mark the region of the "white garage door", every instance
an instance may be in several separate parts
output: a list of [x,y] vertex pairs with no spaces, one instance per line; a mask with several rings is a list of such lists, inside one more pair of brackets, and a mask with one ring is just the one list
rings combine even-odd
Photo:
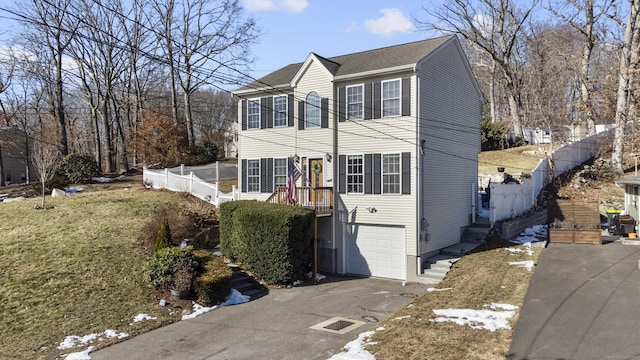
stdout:
[[405,227],[398,227],[371,225],[347,224],[346,249],[346,273],[353,274],[388,278],[406,280]]

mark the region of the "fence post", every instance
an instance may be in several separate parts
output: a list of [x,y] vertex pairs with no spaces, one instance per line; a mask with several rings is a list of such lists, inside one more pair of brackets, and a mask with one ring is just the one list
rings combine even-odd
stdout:
[[214,197],[215,205],[218,206],[219,206],[219,185],[217,181],[216,180],[215,187]]
[[216,161],[216,184],[219,180],[219,161]]
[[184,176],[184,164],[181,164],[180,167],[180,175],[183,176]]
[[193,184],[194,178],[193,180],[194,174],[192,170],[190,173],[189,190],[189,192],[192,196],[193,194]]
[[168,186],[169,171],[168,168],[165,168],[165,181],[164,188],[167,188]]
[[236,189],[236,185],[232,185],[232,196],[233,200],[238,200],[239,198],[239,196],[236,196],[237,191]]

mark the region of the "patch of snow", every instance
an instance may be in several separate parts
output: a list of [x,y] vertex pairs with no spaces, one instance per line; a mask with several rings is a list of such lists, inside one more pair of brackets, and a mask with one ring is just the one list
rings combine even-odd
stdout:
[[69,187],[65,188],[65,191],[70,194],[73,194],[84,191],[84,188],[79,187],[77,188],[72,188]]
[[231,289],[230,293],[221,304],[210,307],[205,307],[193,302],[193,313],[182,315],[182,320],[186,320],[191,319],[213,310],[217,309],[223,306],[229,306],[248,302],[250,300],[250,296],[243,295],[239,291],[235,289]]
[[396,321],[406,319],[412,317],[409,315],[405,315],[407,316],[403,316],[397,317],[392,319],[392,321]]
[[547,225],[545,224],[543,225],[535,225],[531,228],[527,228],[514,239],[509,242],[518,244],[533,243],[538,242],[545,241],[547,237]]
[[492,303],[488,306],[492,309],[495,310],[515,310],[519,307],[518,306],[509,304],[499,303]]
[[493,332],[497,330],[504,329],[509,330],[511,327],[508,320],[515,315],[515,311],[473,310],[475,309],[433,309],[434,312],[438,317],[429,321],[436,322],[452,322],[463,326],[467,325],[474,329],[484,329]]
[[80,352],[76,352],[65,355],[62,357],[66,360],[91,360],[91,358],[89,354],[93,351],[94,346],[89,346],[88,348]]
[[128,324],[131,325],[132,325],[135,323],[147,320],[157,320],[157,317],[153,317],[147,314],[143,313],[142,313],[135,316],[132,323]]
[[371,353],[364,349],[365,346],[371,343],[367,340],[376,332],[372,331],[368,331],[358,335],[358,338],[348,343],[344,346],[345,352],[339,353],[332,356],[327,360],[375,360],[375,357]]
[[[319,273],[316,273],[316,281],[320,281],[326,278],[327,277]],[[307,278],[311,279],[313,276],[313,272],[308,272],[307,274]]]
[[83,336],[79,336],[73,335],[68,336],[56,347],[60,350],[64,350],[79,346],[87,345],[101,339],[106,338],[112,338],[116,337],[120,339],[130,336],[126,333],[118,333],[117,331],[109,329],[104,332],[99,334],[95,333]]
[[297,286],[303,284],[303,281],[299,280],[297,280],[293,282],[292,285],[293,286]]
[[426,289],[427,292],[434,292],[445,291],[452,290],[452,288],[433,288],[431,287]]
[[99,183],[109,183],[114,181],[114,179],[113,178],[103,177],[94,177],[93,176],[92,181]]
[[534,267],[535,266],[534,261],[530,260],[525,260],[527,261],[513,262],[509,262],[509,265],[512,265],[525,268],[529,271],[533,271],[532,270]]

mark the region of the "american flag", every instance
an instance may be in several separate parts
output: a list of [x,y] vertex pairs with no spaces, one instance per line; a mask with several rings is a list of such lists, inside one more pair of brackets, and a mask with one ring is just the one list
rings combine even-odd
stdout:
[[301,176],[301,174],[291,157],[288,157],[288,168],[287,191],[287,198],[290,204],[297,204],[297,197],[296,182]]

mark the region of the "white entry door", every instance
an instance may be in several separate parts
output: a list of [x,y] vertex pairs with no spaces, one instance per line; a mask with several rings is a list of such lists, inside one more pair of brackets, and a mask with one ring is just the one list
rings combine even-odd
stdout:
[[400,227],[373,225],[347,224],[346,239],[346,263],[345,265],[346,273],[360,275],[406,280],[405,227]]

